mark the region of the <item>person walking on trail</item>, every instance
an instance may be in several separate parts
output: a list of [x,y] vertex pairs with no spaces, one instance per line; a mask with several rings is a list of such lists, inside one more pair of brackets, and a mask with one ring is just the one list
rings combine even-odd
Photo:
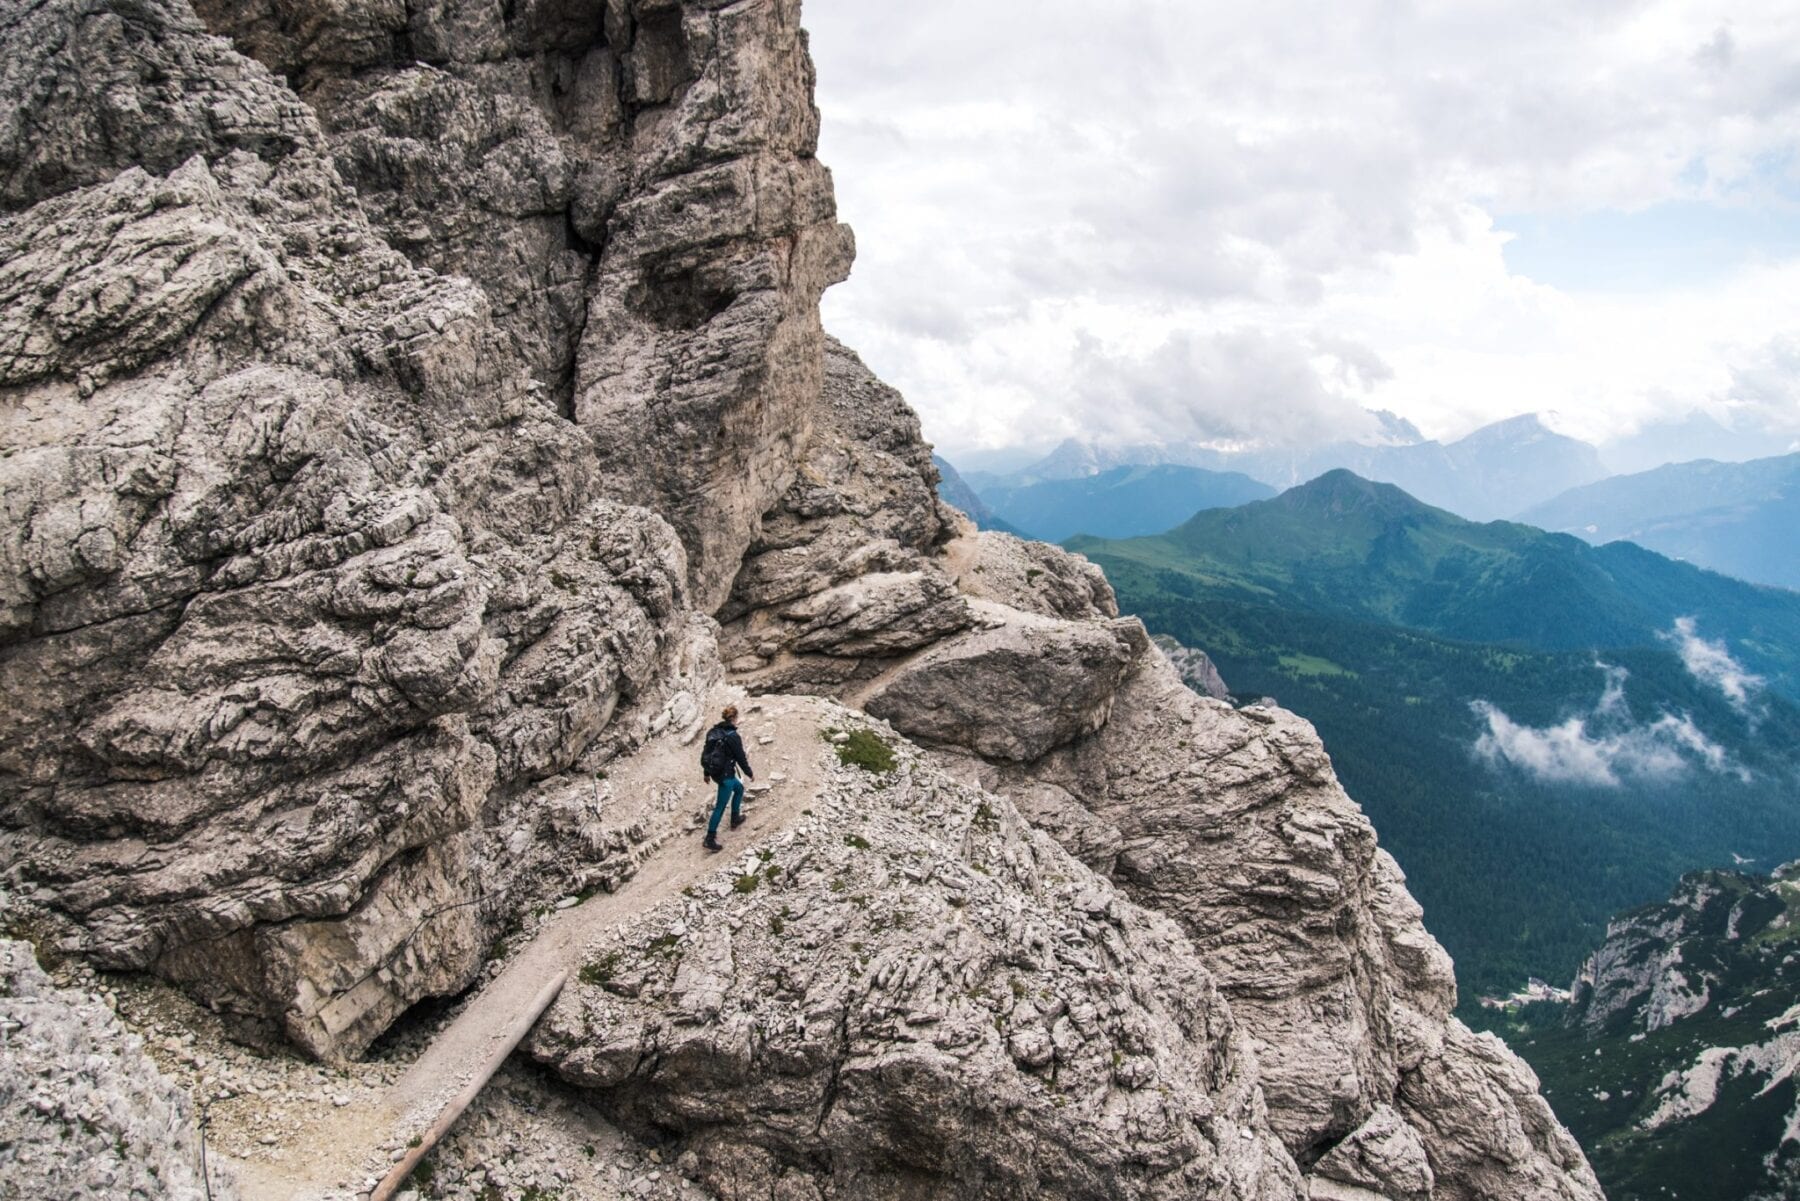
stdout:
[[703,845],[710,852],[724,849],[717,839],[718,828],[729,801],[731,811],[730,828],[735,829],[744,822],[741,807],[745,789],[743,781],[737,778],[739,768],[751,781],[755,778],[746,756],[741,737],[735,725],[738,714],[735,706],[726,706],[721,713],[722,720],[707,732],[701,752],[702,775],[707,781],[717,783],[718,792]]

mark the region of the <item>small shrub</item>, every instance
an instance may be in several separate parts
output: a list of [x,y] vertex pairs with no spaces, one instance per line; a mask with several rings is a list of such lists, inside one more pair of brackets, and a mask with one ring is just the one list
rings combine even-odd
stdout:
[[848,834],[844,840],[846,845],[862,850],[870,849],[871,845],[866,839],[856,834]]
[[613,977],[619,956],[618,952],[609,952],[601,957],[584,965],[578,973],[578,978],[582,983],[595,986],[605,986]]
[[836,747],[841,764],[858,767],[872,774],[883,775],[890,773],[896,768],[897,760],[892,746],[873,731],[865,728],[851,731],[847,739]]
[[762,877],[756,873],[749,873],[738,877],[733,884],[734,891],[740,894],[748,894],[752,892],[758,887]]

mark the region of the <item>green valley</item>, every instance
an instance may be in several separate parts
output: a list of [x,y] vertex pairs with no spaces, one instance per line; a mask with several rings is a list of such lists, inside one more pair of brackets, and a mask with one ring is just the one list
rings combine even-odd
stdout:
[[1466,994],[1511,990],[1531,975],[1567,981],[1615,911],[1658,897],[1681,871],[1746,855],[1768,862],[1800,853],[1800,804],[1795,801],[1800,595],[1742,584],[1629,546],[1598,547],[1512,523],[1471,523],[1345,472],[1334,472],[1270,500],[1204,513],[1162,536],[1118,541],[1078,538],[1068,545],[1102,564],[1127,610],[1153,630],[1208,652],[1238,696],[1269,695],[1317,724],[1347,789],[1364,805],[1405,870],[1435,932],[1454,955]]

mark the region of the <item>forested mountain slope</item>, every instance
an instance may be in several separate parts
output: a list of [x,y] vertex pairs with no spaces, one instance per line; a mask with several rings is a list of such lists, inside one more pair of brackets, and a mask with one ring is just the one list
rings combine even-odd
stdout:
[[1336,471],[1272,500],[1199,515],[1160,538],[1070,543],[1104,567],[1125,611],[1140,615],[1150,629],[1207,651],[1239,695],[1269,694],[1317,724],[1343,779],[1375,817],[1454,956],[1465,989],[1508,992],[1528,975],[1567,978],[1616,910],[1654,898],[1679,872],[1741,854],[1768,859],[1800,852],[1800,811],[1791,801],[1800,713],[1788,698],[1798,598],[1698,570],[1626,544],[1599,548],[1516,524],[1474,524],[1421,504],[1398,490]]

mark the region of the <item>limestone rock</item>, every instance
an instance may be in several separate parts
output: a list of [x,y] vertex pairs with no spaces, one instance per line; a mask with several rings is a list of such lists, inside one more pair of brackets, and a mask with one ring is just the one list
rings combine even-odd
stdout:
[[[1272,1125],[1309,1172],[1386,1107],[1401,1115],[1424,1147],[1436,1198],[1599,1197],[1598,1187],[1573,1141],[1552,1119],[1525,1065],[1492,1039],[1477,1045],[1454,1018],[1455,986],[1449,958],[1427,932],[1394,860],[1378,849],[1368,822],[1340,788],[1315,733],[1305,721],[1278,709],[1237,710],[1189,691],[1159,652],[1147,649],[1132,662],[1103,729],[1032,764],[993,763],[982,778],[1011,797],[1055,783],[1122,835],[1115,875],[1135,901],[1181,920],[1255,1043]],[[1348,1151],[1316,1194],[1357,1196],[1365,1184],[1346,1178]],[[1386,1189],[1414,1187],[1417,1175],[1397,1168]]]
[[629,1128],[656,1130],[719,1196],[958,1197],[980,1195],[1301,1198],[1299,1173],[1265,1124],[1250,1059],[1209,979],[1174,923],[1139,909],[1022,821],[1007,802],[952,780],[904,743],[895,772],[881,777],[841,767],[805,822],[678,898],[643,913],[590,950],[589,965],[530,1038],[530,1050]]
[[901,664],[862,699],[865,708],[915,738],[965,748],[989,758],[1028,762],[1104,725],[1120,683],[1134,654],[1148,640],[1134,618],[1105,624],[1044,621],[982,603],[976,611],[994,622],[936,646]]
[[[919,647],[971,624],[963,601],[929,553],[951,531],[935,493],[936,477],[917,419],[896,391],[877,380],[849,349],[827,339],[822,399],[809,446],[790,487],[764,521],[761,535],[747,549],[727,604],[720,610],[727,661],[741,661],[743,679],[762,688],[791,688],[802,683],[836,684],[857,673],[862,659],[881,660]],[[896,627],[879,639],[868,638],[886,613],[918,628],[912,638]],[[819,615],[859,610],[861,619],[844,627]]]
[[1072,620],[1118,617],[1116,598],[1101,569],[1081,556],[1047,543],[1025,540],[999,531],[964,532],[969,548],[953,545],[946,549],[946,558],[954,567],[959,588],[970,596],[989,600],[1029,613]]
[[38,965],[29,943],[0,939],[0,1027],[6,1046],[4,1069],[0,1071],[0,1147],[5,1147],[5,1190],[10,1196],[94,1201],[123,1197],[196,1201],[209,1193],[217,1201],[231,1201],[237,1194],[233,1182],[215,1167],[209,1182],[202,1182],[194,1107],[187,1094],[160,1073],[141,1044],[97,998],[56,987]]
[[1357,1129],[1323,1156],[1313,1168],[1312,1193],[1314,1200],[1333,1196],[1328,1182],[1353,1185],[1396,1201],[1430,1201],[1433,1195],[1434,1178],[1423,1142],[1418,1135],[1390,1105],[1378,1105],[1367,1120]]
[[1574,1139],[1562,1128],[1539,1093],[1537,1077],[1492,1034],[1473,1034],[1456,1019],[1449,1019],[1441,1048],[1405,1077],[1401,1088],[1401,1106],[1411,1124],[1422,1132],[1437,1178],[1436,1196],[1452,1201],[1519,1196],[1554,1200],[1600,1197],[1599,1185]]
[[1218,700],[1231,700],[1230,690],[1211,658],[1204,651],[1184,646],[1176,640],[1165,635],[1157,635],[1153,639],[1184,683],[1201,695]]
[[[556,413],[494,294],[398,255],[338,171],[344,158],[312,111],[267,71],[210,36],[183,4],[149,0],[124,20],[104,0],[50,0],[8,15],[7,126],[0,128],[0,244],[9,248],[0,272],[0,436],[9,450],[0,472],[0,670],[10,702],[0,720],[0,844],[28,902],[59,928],[65,949],[187,981],[224,1007],[283,1027],[318,1054],[353,1054],[414,999],[464,985],[500,920],[514,875],[505,869],[479,883],[446,850],[478,836],[494,801],[631,735],[615,713],[691,686],[691,639],[690,564],[672,528],[653,512],[613,502],[593,436]],[[309,78],[323,98],[377,41],[331,24],[375,12],[327,5],[307,53],[338,47]],[[64,95],[87,85],[110,99],[98,119],[68,111]],[[417,920],[425,903],[465,911],[448,925]]]

